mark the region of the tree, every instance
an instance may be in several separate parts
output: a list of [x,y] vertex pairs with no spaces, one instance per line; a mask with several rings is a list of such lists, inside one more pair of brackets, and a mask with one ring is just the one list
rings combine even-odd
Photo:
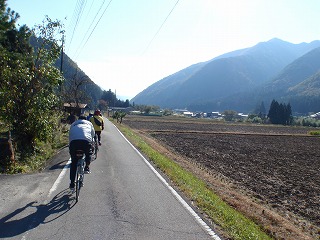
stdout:
[[134,109],[137,110],[141,112],[145,112],[143,113],[148,114],[151,112],[158,112],[160,111],[160,107],[155,105],[136,105],[135,104]]
[[262,101],[259,106],[256,107],[254,111],[255,114],[262,119],[264,119],[266,115],[266,109],[263,101]]
[[109,91],[103,91],[103,93],[101,99],[102,99],[107,102],[108,106],[113,107],[115,107],[115,105],[117,101],[116,95],[110,90],[112,89],[107,90]]
[[236,111],[230,110],[226,110],[221,114],[223,115],[225,120],[228,121],[232,121],[238,114]]
[[293,121],[292,112],[291,106],[289,102],[286,106],[285,104],[284,113],[284,121],[285,119],[284,124],[287,125],[291,125]]
[[104,91],[101,98],[102,100],[106,101],[109,107],[129,107],[130,105],[129,100],[123,101],[119,99],[117,99],[116,94],[111,91],[111,89],[107,90],[109,91]]
[[[8,9],[4,11],[6,1],[0,0],[0,24],[1,28],[0,35],[0,76],[1,80],[0,89],[0,101],[1,107],[0,118],[12,131],[15,136],[18,150],[28,151],[33,152],[37,140],[46,141],[51,138],[57,121],[55,110],[60,103],[57,94],[58,87],[63,81],[60,71],[53,66],[55,60],[59,57],[61,48],[55,36],[63,34],[62,25],[59,21],[53,21],[47,17],[42,23],[31,30],[25,25],[16,30],[15,23],[19,15]],[[37,42],[34,48],[29,44],[30,36],[34,36]]]
[[124,101],[124,107],[129,107],[130,105],[129,99],[126,99],[125,103]]
[[290,103],[288,104],[279,103],[275,100],[274,99],[271,103],[269,111],[268,116],[269,119],[272,124],[277,124],[290,125],[292,122],[292,112]]
[[64,102],[71,103],[75,103],[78,107],[80,103],[89,103],[90,99],[88,95],[84,90],[84,87],[91,83],[91,82],[90,78],[86,75],[81,75],[77,72],[76,71],[71,80],[65,83],[63,93]]
[[107,102],[102,99],[101,98],[98,102],[98,109],[103,110],[107,110],[108,109],[108,105]]
[[270,119],[271,123],[275,124],[279,124],[280,123],[279,116],[279,104],[276,100],[272,99],[274,100],[271,103],[270,108],[268,114],[268,118]]
[[120,112],[116,111],[113,115],[112,117],[118,121],[116,122],[121,124],[123,119],[126,115],[126,113],[125,112],[121,112],[120,110]]
[[151,106],[147,106],[144,108],[144,112],[147,114],[149,114],[151,112],[152,108]]

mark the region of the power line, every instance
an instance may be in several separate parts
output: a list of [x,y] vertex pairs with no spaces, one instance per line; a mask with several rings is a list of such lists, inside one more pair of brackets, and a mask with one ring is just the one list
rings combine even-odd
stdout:
[[104,11],[96,24],[90,34],[83,46],[84,47],[90,38],[95,29],[102,18],[104,14],[108,8],[110,4],[112,1],[113,0],[110,0],[110,1],[106,7]]
[[78,14],[77,12],[79,11],[80,7],[80,1],[82,0],[78,0],[75,7],[71,20],[71,21],[69,25],[70,29],[71,27],[75,21],[76,18]]
[[95,15],[95,16],[88,28],[84,36],[83,37],[81,42],[78,47],[76,51],[75,56],[77,56],[80,54],[76,54],[80,51],[79,50],[83,43],[88,33],[96,19],[96,18],[101,10],[105,2],[105,0],[104,0],[100,6],[96,14]]
[[[93,20],[87,30],[83,38],[82,39],[81,43],[77,49],[75,55],[76,53],[75,57],[76,59],[79,55],[81,51],[86,45],[91,37],[97,26],[101,20],[104,15],[106,11],[109,7],[112,1],[113,0],[110,0],[108,4],[101,15],[90,33],[90,35],[86,38],[87,35],[92,26],[100,12],[105,2],[105,0],[104,0],[102,4],[100,6]],[[176,7],[180,0],[177,0],[176,2],[156,32],[152,38],[143,52],[142,55],[146,52],[159,33],[170,16]],[[70,46],[74,35],[74,33],[76,28],[79,22],[79,20],[83,11],[84,0],[78,0],[78,7],[77,20],[75,25],[70,43]],[[90,8],[91,10],[92,5],[92,3]]]
[[88,17],[90,12],[91,12],[92,7],[94,3],[94,0],[92,0],[89,10],[85,18],[85,22],[86,21]]
[[[78,25],[79,21],[81,17],[86,4],[86,0],[82,0],[78,0],[77,6],[78,4],[78,10],[76,5],[75,12],[75,16],[77,16],[76,22],[74,27],[73,30],[71,37],[71,39],[69,43],[69,45],[70,47],[74,36],[74,34]],[[81,1],[81,3],[79,2]]]
[[167,20],[177,5],[180,0],[177,0],[177,1],[167,16],[157,31],[147,46],[145,50],[144,50],[142,55],[147,51],[151,44],[154,40],[160,31]]
[[80,4],[80,1],[82,0],[78,0],[75,6],[72,17],[70,20],[70,22],[68,28],[68,33],[70,28],[70,31],[73,27],[74,29],[74,24],[76,20],[75,20],[77,17]]

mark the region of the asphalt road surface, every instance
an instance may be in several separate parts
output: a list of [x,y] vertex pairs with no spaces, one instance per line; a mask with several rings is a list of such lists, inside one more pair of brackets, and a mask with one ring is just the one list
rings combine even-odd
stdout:
[[38,240],[51,239],[122,239],[126,240],[135,239],[139,240],[148,239],[172,239],[176,240],[199,239],[220,239],[180,196],[152,166],[122,135],[112,123],[106,120],[105,129],[102,133],[102,144],[98,153],[98,157],[91,165],[92,174],[86,174],[79,201],[75,203],[75,197],[68,188],[69,184],[69,154],[67,148],[62,149],[52,160],[49,167],[40,173],[17,175],[0,175],[0,239],[7,239]]

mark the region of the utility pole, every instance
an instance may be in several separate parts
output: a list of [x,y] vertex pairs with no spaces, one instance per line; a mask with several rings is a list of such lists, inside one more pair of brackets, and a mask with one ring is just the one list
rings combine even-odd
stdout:
[[[61,75],[63,72],[63,56],[64,42],[64,34],[62,37],[62,41],[61,54],[60,61],[61,59],[60,70]],[[60,86],[60,93],[62,93],[62,84],[61,82],[59,88]]]
[[64,42],[64,34],[62,37],[62,41],[61,56],[61,60],[60,71],[62,74],[63,70],[63,56]]

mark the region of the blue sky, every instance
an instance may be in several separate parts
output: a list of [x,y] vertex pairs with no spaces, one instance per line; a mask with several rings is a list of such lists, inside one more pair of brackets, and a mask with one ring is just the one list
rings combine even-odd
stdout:
[[320,1],[316,0],[110,0],[57,0],[53,1],[43,0],[8,0],[6,5],[21,15],[19,24],[26,24],[31,27],[42,22],[47,14],[52,19],[58,19],[64,23],[66,32],[66,52],[91,79],[103,89],[116,91],[118,97],[125,99],[130,99],[155,82],[195,63],[206,61],[224,53],[239,49],[253,46],[259,42],[267,41],[273,38],[278,38],[293,43],[309,42],[320,39],[320,27],[319,23]]

